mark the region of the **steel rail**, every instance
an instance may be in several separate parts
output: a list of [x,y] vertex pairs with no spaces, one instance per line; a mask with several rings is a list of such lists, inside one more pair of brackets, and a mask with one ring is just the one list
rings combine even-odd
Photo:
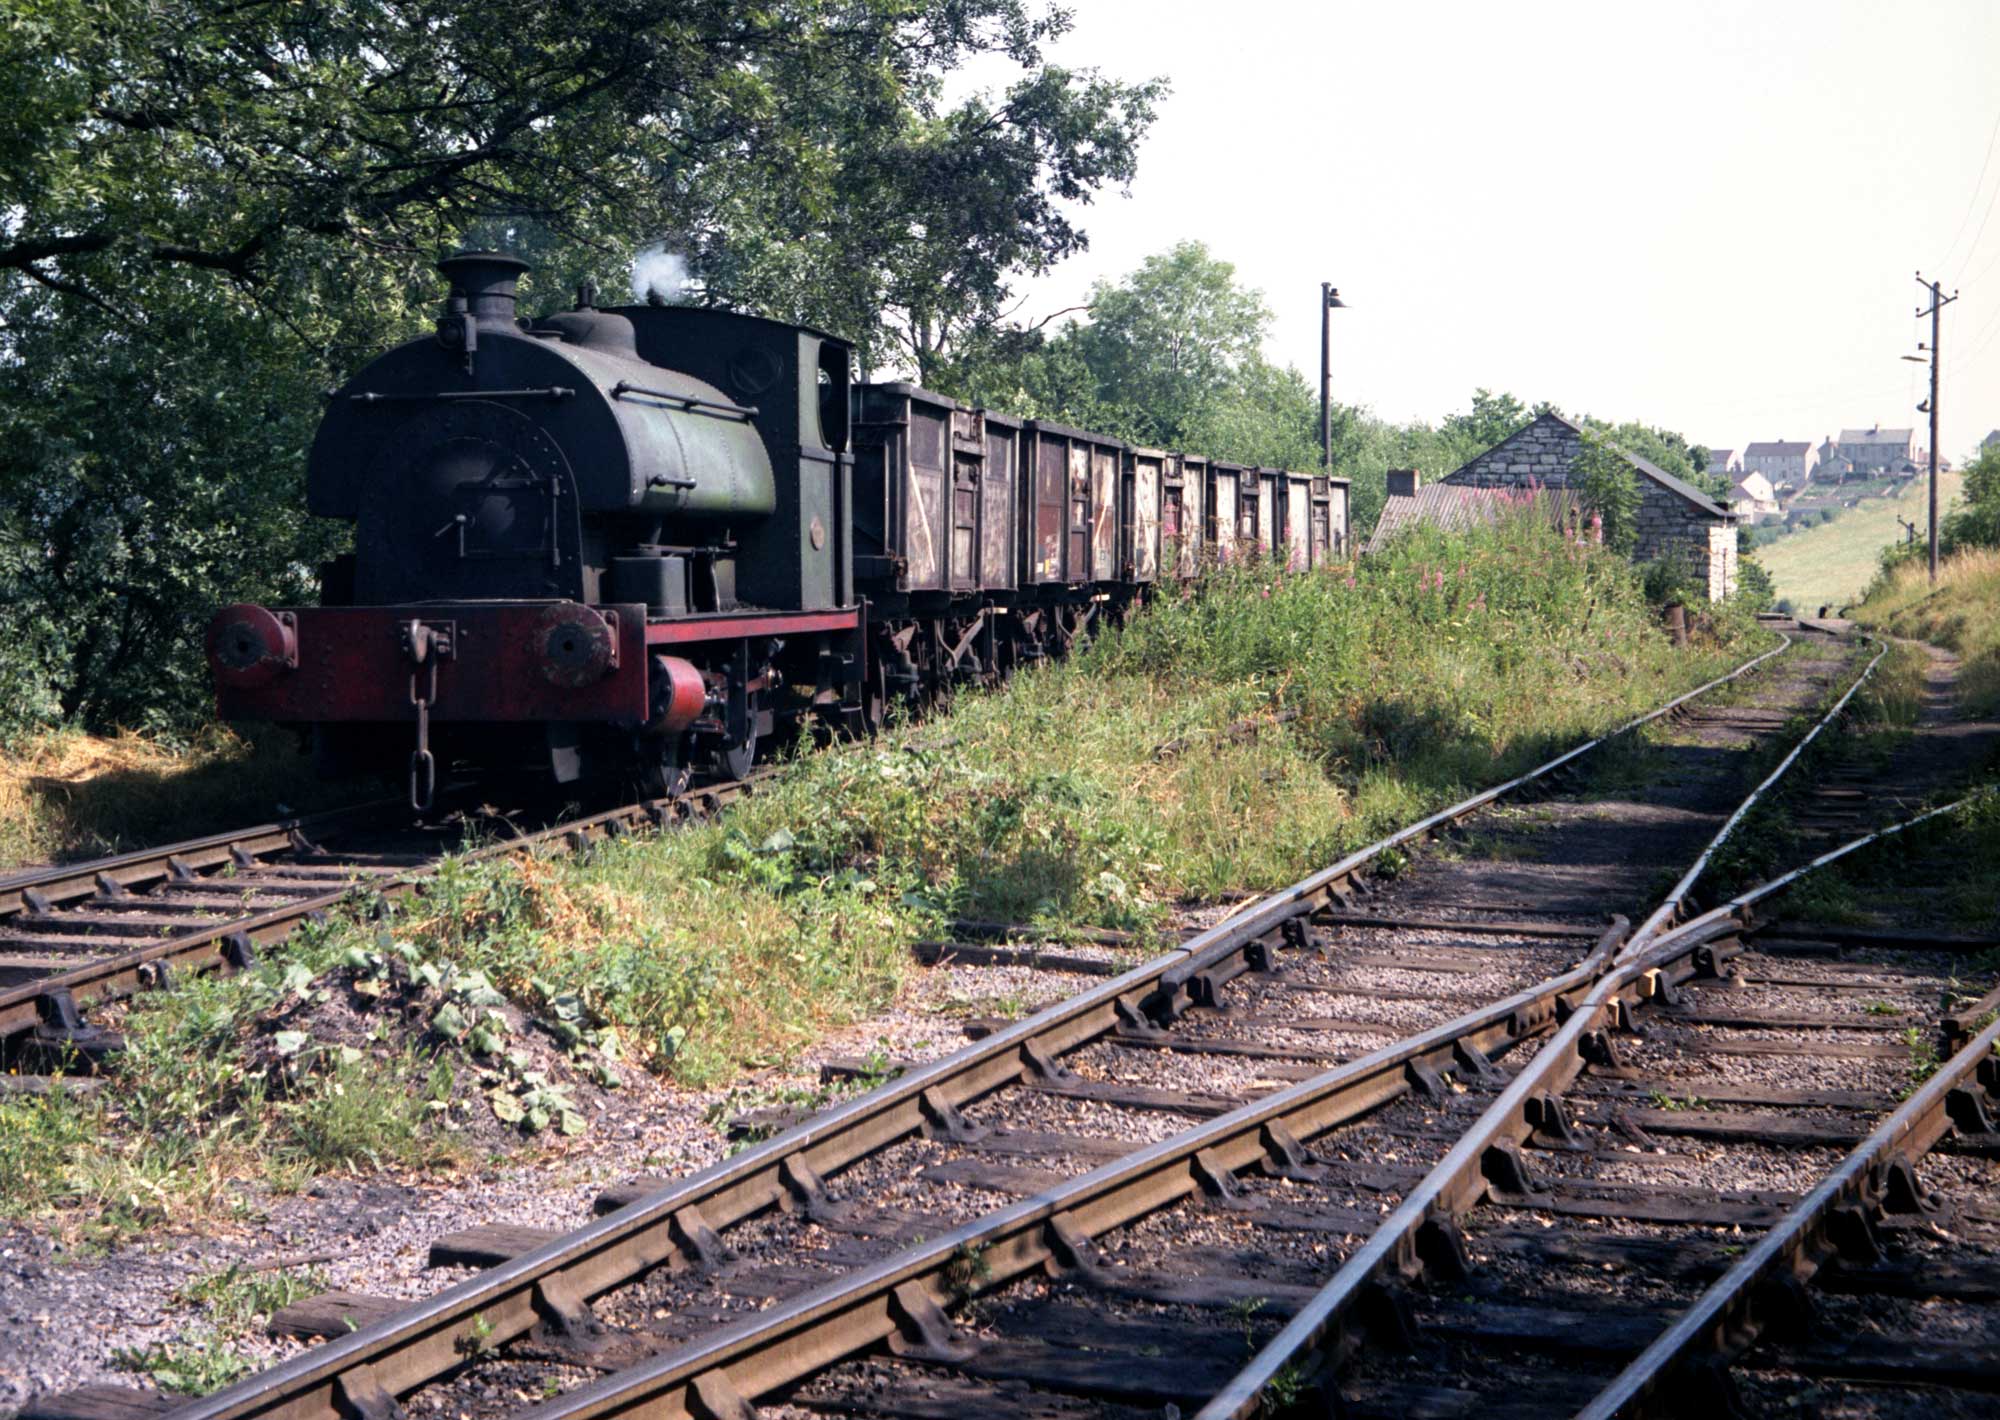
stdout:
[[1709,845],[1672,888],[1664,900],[1634,933],[1626,953],[1644,949],[1644,944],[1677,919],[1690,891],[1711,863],[1714,856],[1768,790],[1782,778],[1817,738],[1843,711],[1886,654],[1887,644],[1869,636],[1862,638],[1877,645],[1876,654],[1832,706],[1741,803]]
[[812,1202],[825,1176],[920,1132],[948,1136],[963,1130],[959,1108],[1008,1085],[1052,1071],[1056,1057],[1118,1029],[1177,1015],[1193,990],[1247,969],[1251,946],[1317,909],[1378,855],[1438,829],[1755,669],[1794,643],[1781,632],[1779,646],[1522,774],[1380,839],[1131,970],[831,1109],[778,1135],[389,1316],[174,1411],[175,1420],[241,1420],[251,1416],[306,1420],[358,1412],[413,1389],[462,1364],[468,1346],[494,1348],[658,1266],[697,1265],[721,1252],[719,1232],[772,1209]]
[[1613,1058],[1608,1031],[1637,1001],[1654,998],[1693,975],[1715,972],[1718,958],[1713,949],[1692,968],[1684,964],[1717,940],[1748,930],[1748,909],[1821,867],[1970,802],[1962,799],[1860,837],[1742,893],[1655,939],[1636,957],[1621,952],[1616,963],[1530,1064],[1468,1129],[1441,1162],[1327,1283],[1198,1414],[1195,1420],[1239,1420],[1257,1413],[1268,1385],[1301,1358],[1317,1350],[1342,1356],[1356,1341],[1346,1330],[1359,1302],[1395,1272],[1410,1273],[1411,1243],[1420,1228],[1443,1226],[1478,1203],[1489,1189],[1486,1169],[1508,1163],[1495,1157],[1533,1133],[1529,1102],[1557,1099],[1589,1062]]
[[[943,1307],[1042,1267],[1091,1267],[1089,1240],[1200,1191],[1228,1195],[1236,1173],[1257,1166],[1279,1171],[1304,1165],[1303,1142],[1377,1109],[1410,1090],[1426,1071],[1455,1071],[1503,1052],[1548,1029],[1575,992],[1588,987],[1608,962],[1630,924],[1619,918],[1582,963],[1567,972],[1257,1100],[932,1238],[701,1341],[690,1343],[522,1412],[539,1420],[606,1420],[616,1416],[740,1415],[749,1401],[884,1340],[900,1351],[949,1348]],[[978,1258],[976,1280],[962,1278],[966,1257]]]
[[1887,1117],[1662,1334],[1577,1413],[1576,1420],[1612,1420],[1615,1416],[1644,1413],[1704,1356],[1726,1362],[1747,1353],[1770,1320],[1798,1313],[1799,1288],[1808,1285],[1826,1258],[1872,1232],[1872,1218],[1885,1210],[1892,1193],[1892,1172],[1899,1165],[1908,1170],[1953,1130],[1990,1131],[1987,1110],[2000,1092],[2000,1019],[1995,1019],[1963,1046],[1909,1099]]
[[[252,914],[228,917],[156,943],[83,962],[77,967],[0,990],[0,1043],[11,1040],[43,1023],[47,1000],[62,992],[78,1007],[163,984],[176,969],[206,970],[234,965],[255,948],[283,940],[303,922],[316,920],[362,890],[392,898],[416,889],[448,854],[440,854],[437,860],[391,876],[371,877]],[[575,848],[593,839],[618,836],[641,827],[665,827],[688,817],[706,816],[742,794],[771,771],[740,780],[697,788],[671,799],[650,800],[565,821],[455,856],[475,862],[560,843]],[[194,865],[211,861],[200,854],[214,853],[229,862],[228,844],[244,842],[245,835],[226,834],[189,842],[203,845]],[[190,846],[181,845],[122,856],[117,862],[151,873],[148,860]],[[260,837],[275,829],[290,833],[289,822],[248,831]],[[96,871],[100,863],[77,865],[73,872]]]
[[357,822],[364,823],[401,805],[401,801],[383,799],[318,813],[274,820],[267,823],[85,861],[23,870],[0,876],[0,921],[30,909],[26,894],[32,891],[59,905],[95,894],[107,880],[126,890],[168,879],[176,857],[192,868],[221,867],[232,861],[231,849],[239,848],[253,856],[298,848],[300,836],[307,839]]

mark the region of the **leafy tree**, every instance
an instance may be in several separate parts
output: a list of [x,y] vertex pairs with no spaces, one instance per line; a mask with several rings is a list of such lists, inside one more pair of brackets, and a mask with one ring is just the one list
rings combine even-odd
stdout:
[[1720,500],[1728,495],[1727,479],[1705,473],[1706,454],[1688,443],[1684,436],[1674,431],[1633,421],[1614,424],[1587,416],[1579,422],[1587,429],[1594,430],[1619,449],[1645,459],[1670,474]]
[[1629,557],[1637,543],[1637,516],[1641,499],[1637,471],[1604,435],[1586,427],[1571,471],[1571,486],[1581,493],[1585,506],[1600,519],[1604,544]]
[[2000,444],[1988,445],[1965,467],[1960,504],[1943,522],[1940,528],[1940,543],[1953,551],[1971,547],[2000,547]]
[[1440,432],[1455,440],[1462,441],[1477,452],[1496,445],[1528,425],[1541,411],[1540,407],[1532,411],[1511,393],[1495,394],[1484,388],[1474,390],[1471,411],[1447,416],[1440,427]]
[[1239,286],[1234,267],[1197,242],[1186,242],[1147,260],[1121,283],[1098,283],[1090,296],[1088,322],[1070,321],[1056,329],[987,329],[934,375],[939,389],[974,403],[1067,422],[1142,443],[1269,465],[1306,468],[1319,466],[1317,396],[1297,370],[1273,366],[1259,353],[1272,317],[1260,293]]
[[[693,258],[694,297],[851,333],[874,359],[899,350],[921,366],[993,320],[1010,282],[1081,247],[1076,207],[1105,185],[1127,182],[1162,88],[1046,65],[1040,50],[1068,26],[1066,13],[1021,0],[366,0],[323,6],[272,0],[34,0],[0,21],[0,639],[13,693],[0,718],[65,714],[96,724],[189,716],[203,700],[196,639],[210,609],[225,598],[297,596],[330,535],[301,518],[302,457],[324,389],[382,346],[423,330],[438,296],[433,260],[459,244],[501,244],[537,262],[529,308],[593,275],[612,293],[637,243],[664,238]],[[1012,64],[1019,76],[996,95],[947,93],[951,75],[980,58]]]
[[1089,323],[1067,332],[1100,382],[1101,393],[1116,392],[1117,402],[1132,406],[1148,426],[1149,442],[1183,446],[1189,432],[1235,395],[1238,374],[1255,361],[1272,316],[1260,293],[1238,286],[1233,265],[1217,258],[1200,242],[1182,242],[1165,254],[1148,258],[1118,285],[1099,283],[1091,295]]

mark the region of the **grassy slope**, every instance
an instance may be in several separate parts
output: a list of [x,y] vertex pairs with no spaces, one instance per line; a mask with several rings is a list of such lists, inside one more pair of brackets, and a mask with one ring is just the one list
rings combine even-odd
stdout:
[[1958,653],[1964,660],[1959,683],[1961,696],[1968,709],[1978,714],[2000,714],[2000,550],[1975,548],[1943,561],[1937,586],[1931,587],[1924,564],[1906,563],[1875,582],[1853,613],[1863,624],[1917,640],[1927,641]]
[[[952,914],[1133,928],[1161,922],[1177,897],[1280,886],[1338,854],[1657,702],[1747,655],[1756,633],[1735,617],[1674,650],[1622,561],[1532,525],[1452,540],[1423,529],[1365,565],[1291,577],[1258,567],[1231,569],[1195,596],[1169,596],[1083,653],[873,741],[808,754],[715,825],[605,844],[588,857],[452,866],[383,928],[358,917],[295,937],[251,973],[140,997],[126,1022],[131,1070],[96,1100],[0,1101],[0,1193],[8,1210],[102,1216],[134,1198],[190,1218],[232,1196],[231,1176],[291,1187],[325,1168],[451,1163],[476,1115],[534,1106],[537,1075],[508,1059],[523,1029],[481,1042],[495,1005],[535,1014],[581,1075],[621,1056],[693,1084],[787,1057],[831,1023],[852,1019],[894,996],[915,940],[937,935]],[[361,1013],[343,1039],[277,1035],[283,1014],[313,1000]],[[1253,737],[1229,733],[1247,717],[1262,725]],[[553,1128],[564,1107],[542,1100]]]
[[[1778,598],[1789,599],[1801,612],[1816,612],[1821,604],[1837,608],[1860,596],[1874,575],[1880,550],[1904,536],[1898,515],[1923,527],[1927,516],[1927,492],[1920,478],[1899,499],[1869,498],[1850,509],[1843,509],[1833,522],[1792,534],[1756,549],[1757,560],[1770,572]],[[1940,513],[1957,498],[1961,474],[1940,474]]]
[[[2000,785],[1994,764],[1981,764],[1967,752],[1957,768],[1987,790],[1965,808],[1815,876],[1786,897],[1786,911],[1812,922],[1855,922],[1876,926],[1940,916],[1945,924],[1989,937],[2000,924]],[[1915,561],[1877,578],[1851,613],[1862,626],[1951,650],[1964,660],[1957,679],[1961,707],[1969,716],[2000,716],[2000,550],[1981,548],[1944,559],[1934,589],[1924,563]],[[1902,723],[1916,720],[1924,651],[1897,641],[1890,649],[1890,668],[1904,665]],[[1987,952],[1968,962],[1968,985],[2000,967],[2000,952]],[[1911,916],[1895,916],[1901,902],[1910,903]]]

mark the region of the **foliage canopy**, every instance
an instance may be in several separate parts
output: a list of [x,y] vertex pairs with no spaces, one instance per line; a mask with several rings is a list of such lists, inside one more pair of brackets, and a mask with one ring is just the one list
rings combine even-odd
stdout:
[[[1083,247],[1077,205],[1130,179],[1163,87],[1049,65],[1041,49],[1068,27],[1066,12],[1024,0],[361,0],[333,6],[260,0],[21,0],[0,21],[0,672],[14,691],[0,721],[185,724],[205,698],[195,638],[212,607],[231,598],[296,599],[344,530],[308,524],[299,485],[321,391],[384,346],[421,331],[436,300],[435,258],[462,244],[505,246],[538,264],[525,293],[531,310],[588,276],[613,294],[636,246],[662,240],[691,259],[695,298],[844,331],[873,359],[902,358],[923,368],[997,315],[1011,282]],[[995,92],[953,97],[946,82],[974,60],[1011,67],[1015,77]]]

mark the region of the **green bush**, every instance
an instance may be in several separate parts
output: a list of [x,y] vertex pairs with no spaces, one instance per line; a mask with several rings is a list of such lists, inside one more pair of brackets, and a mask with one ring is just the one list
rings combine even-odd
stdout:
[[1686,556],[1670,552],[1644,564],[1640,569],[1640,581],[1647,601],[1658,607],[1689,604],[1706,598],[1707,590]]
[[1637,517],[1641,500],[1636,468],[1596,430],[1584,430],[1571,471],[1571,486],[1580,490],[1587,508],[1601,521],[1603,543],[1616,552],[1629,556],[1637,542]]

